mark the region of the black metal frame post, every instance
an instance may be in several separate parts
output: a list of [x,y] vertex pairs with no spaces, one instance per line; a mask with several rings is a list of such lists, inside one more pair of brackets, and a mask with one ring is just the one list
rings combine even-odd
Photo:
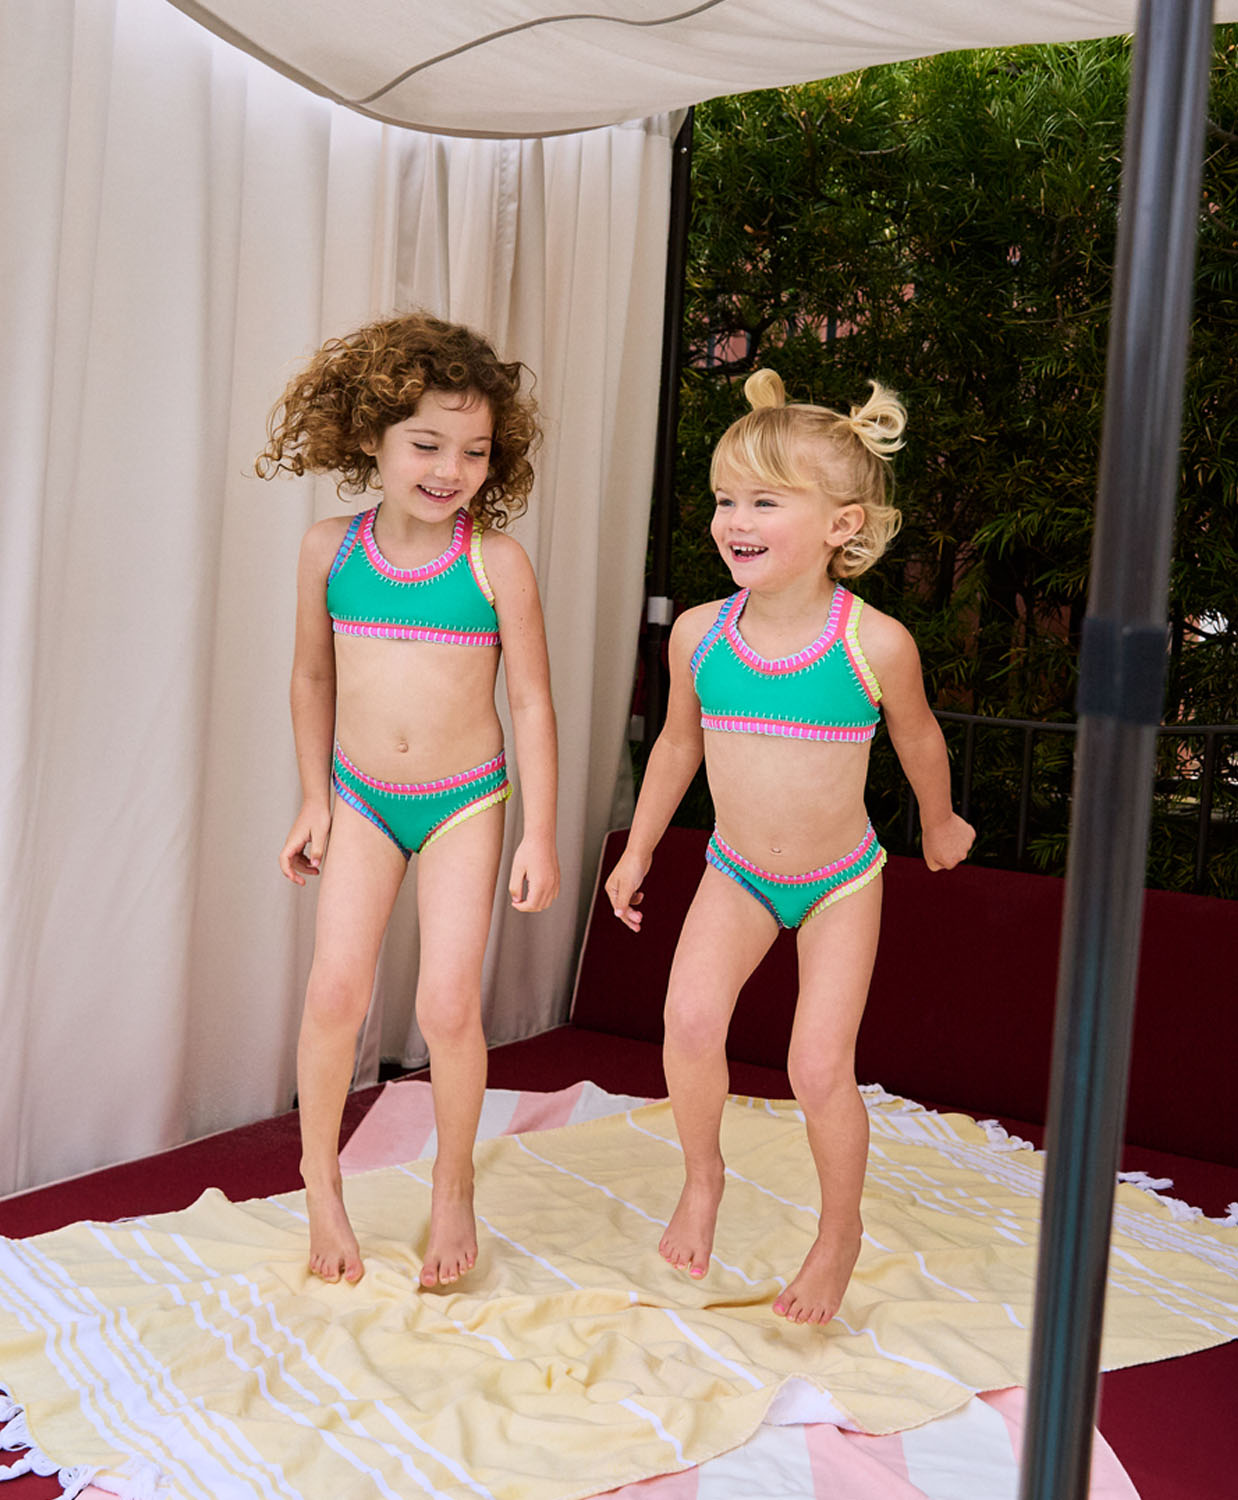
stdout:
[[686,267],[690,216],[690,188],[694,108],[690,108],[673,144],[670,210],[658,416],[651,516],[651,557],[646,589],[646,632],[644,648],[645,708],[643,738],[646,748],[652,745],[664,723],[669,683],[663,650],[673,618],[669,589],[671,539],[675,518],[674,488],[676,464]]
[[1092,574],[1081,656],[1078,740],[1048,1126],[1048,1160],[1038,1266],[1028,1417],[1020,1487],[1021,1500],[1083,1500],[1088,1490],[1110,1228],[1125,1105],[1156,740],[1163,703],[1167,638],[1167,598],[1211,42],[1212,0],[1140,0],[1128,110]]

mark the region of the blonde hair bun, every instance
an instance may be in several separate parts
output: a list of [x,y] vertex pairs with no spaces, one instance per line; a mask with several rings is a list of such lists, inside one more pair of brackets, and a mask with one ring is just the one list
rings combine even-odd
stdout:
[[786,403],[786,393],[784,383],[778,374],[771,369],[763,368],[753,372],[746,380],[743,389],[745,397],[754,411],[784,407]]
[[862,407],[851,406],[848,421],[851,429],[870,451],[882,458],[887,458],[904,446],[903,434],[907,420],[906,410],[893,392],[876,381],[870,379],[871,395]]

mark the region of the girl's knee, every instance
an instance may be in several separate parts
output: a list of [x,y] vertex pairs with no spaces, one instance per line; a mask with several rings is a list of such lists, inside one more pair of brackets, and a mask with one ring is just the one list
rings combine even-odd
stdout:
[[693,1001],[690,997],[676,996],[672,993],[667,1000],[664,1016],[665,1044],[681,1055],[687,1057],[705,1057],[725,1049],[730,1013],[719,1014],[717,1008]]
[[359,1028],[368,1010],[372,992],[372,980],[359,978],[355,973],[316,963],[311,970],[305,999],[304,1020],[312,1025]]
[[840,1101],[859,1097],[853,1057],[829,1056],[808,1049],[798,1050],[793,1047],[788,1057],[788,1074],[795,1097],[807,1114],[815,1114],[829,1109]]
[[468,986],[427,989],[422,984],[418,991],[415,1008],[418,1026],[429,1048],[457,1045],[470,1041],[482,1033],[480,992],[471,992]]

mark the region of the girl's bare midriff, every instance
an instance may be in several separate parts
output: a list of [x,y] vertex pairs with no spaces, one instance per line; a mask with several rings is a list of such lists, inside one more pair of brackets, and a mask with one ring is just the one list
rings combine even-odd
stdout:
[[825,742],[723,731],[704,731],[705,760],[719,836],[741,854],[772,874],[800,875],[851,852],[862,841],[867,823],[863,794],[869,751],[869,743]]
[[370,776],[395,782],[424,782],[454,775],[495,757],[503,747],[503,732],[493,699],[500,652],[498,647],[460,646],[413,640],[388,640],[335,635],[337,712],[335,737],[346,754]]

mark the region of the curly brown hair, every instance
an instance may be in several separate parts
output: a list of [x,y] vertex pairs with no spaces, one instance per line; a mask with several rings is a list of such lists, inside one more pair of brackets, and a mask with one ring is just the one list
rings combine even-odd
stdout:
[[362,445],[376,446],[387,428],[409,418],[426,389],[486,399],[494,422],[487,477],[468,507],[480,526],[501,528],[524,511],[534,475],[528,456],[540,438],[534,399],[521,391],[522,363],[500,361],[490,344],[473,330],[418,311],[368,324],[347,337],[328,340],[287,387],[268,420],[268,444],[254,464],[259,477],[268,478],[283,470],[299,476],[307,472],[337,474],[340,499],[381,487],[375,460]]

